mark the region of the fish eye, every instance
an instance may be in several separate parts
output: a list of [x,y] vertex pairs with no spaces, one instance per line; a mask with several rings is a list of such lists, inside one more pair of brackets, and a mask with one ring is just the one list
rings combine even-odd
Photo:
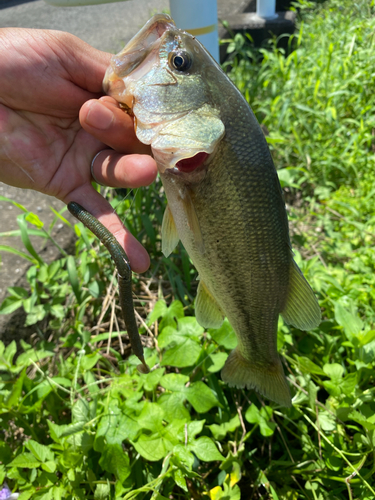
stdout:
[[191,68],[192,60],[190,54],[184,51],[180,51],[176,52],[172,52],[170,55],[169,60],[172,67],[178,71],[182,72],[186,71]]

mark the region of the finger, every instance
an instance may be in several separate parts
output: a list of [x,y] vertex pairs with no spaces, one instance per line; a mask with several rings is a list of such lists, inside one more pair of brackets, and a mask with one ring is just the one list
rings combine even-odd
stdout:
[[150,146],[140,143],[135,134],[133,120],[124,110],[120,109],[115,100],[109,97],[105,97],[100,100],[93,99],[86,102],[82,107],[80,111],[80,121],[83,128],[99,140],[119,152],[124,153],[128,153],[151,154]]
[[128,155],[124,156],[112,150],[105,150],[98,153],[93,159],[91,167],[91,171],[94,181],[102,185],[113,187],[128,187],[133,188],[150,185],[155,180],[157,173],[157,168],[155,160],[151,156],[145,155]]
[[111,206],[98,192],[93,189],[91,185],[87,185],[70,193],[63,201],[68,204],[71,200],[80,204],[103,224],[115,237],[124,249],[129,259],[130,265],[133,271],[139,273],[145,272],[149,268],[150,260],[147,252],[144,248],[129,231],[126,230],[120,219]]

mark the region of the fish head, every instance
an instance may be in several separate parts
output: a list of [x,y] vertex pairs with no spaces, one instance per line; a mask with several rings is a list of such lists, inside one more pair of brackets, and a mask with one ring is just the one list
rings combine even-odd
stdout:
[[190,34],[177,29],[172,19],[165,14],[156,14],[125,47],[121,52],[113,57],[104,79],[103,86],[106,93],[114,98],[129,112],[134,115],[135,130],[138,138],[142,143],[151,145],[160,173],[164,173],[167,169],[179,172],[192,172],[201,166],[216,149],[225,132],[225,128],[220,116],[220,110],[214,99],[211,86],[215,79],[215,74],[219,75],[221,71],[218,65],[199,42]]

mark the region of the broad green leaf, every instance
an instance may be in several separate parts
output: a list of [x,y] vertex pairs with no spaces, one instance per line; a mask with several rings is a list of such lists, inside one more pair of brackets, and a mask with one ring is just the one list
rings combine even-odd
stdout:
[[140,455],[148,460],[155,462],[163,459],[173,447],[169,441],[162,438],[156,435],[148,436],[142,433],[137,442],[134,442],[133,444],[136,450]]
[[124,482],[131,473],[129,457],[128,456],[120,444],[114,443],[116,444],[107,444],[104,448],[99,463],[104,470],[115,475],[116,479],[122,482]]
[[217,424],[212,424],[208,426],[212,433],[215,439],[215,440],[222,441],[226,436],[228,432],[234,432],[234,430],[240,426],[240,422],[238,414],[231,419],[227,422],[225,422],[219,425]]
[[41,361],[41,360],[46,358],[55,356],[55,353],[53,351],[41,350],[37,350],[31,349],[19,355],[16,361],[16,365],[19,366],[24,366],[28,367],[29,366],[34,362],[36,363]]
[[86,384],[88,390],[91,396],[97,396],[99,392],[98,382],[96,379],[94,374],[90,371],[86,371],[83,377]]
[[108,484],[97,484],[94,494],[94,500],[108,500],[110,497],[110,485]]
[[317,365],[312,361],[309,358],[301,356],[295,356],[297,363],[296,362],[296,367],[301,371],[305,373],[312,373],[320,375],[326,375],[324,371]]
[[47,420],[47,423],[49,427],[51,437],[55,442],[60,443],[60,438],[65,437],[71,436],[82,431],[84,427],[84,422],[78,422],[73,424],[63,425],[59,425]]
[[157,432],[163,429],[164,412],[161,406],[156,403],[146,402],[146,403],[140,414],[137,419],[137,422],[142,429],[147,429],[153,432]]
[[26,452],[19,455],[12,461],[6,466],[11,467],[15,467],[28,468],[30,469],[38,467],[41,465],[41,462],[35,458],[35,457],[32,453],[28,453]]
[[261,416],[258,408],[253,404],[251,404],[247,410],[245,414],[245,419],[250,423],[255,423],[259,424],[261,419]]
[[213,392],[207,385],[200,381],[192,384],[188,387],[184,389],[186,397],[189,402],[198,413],[203,413],[208,412],[212,408],[216,406],[220,406],[220,404]]
[[18,405],[20,397],[21,397],[22,393],[22,389],[26,375],[26,368],[24,368],[20,375],[14,384],[13,383],[12,389],[9,395],[6,399],[6,405],[8,408],[13,407]]
[[[222,499],[224,494],[223,490],[221,486],[216,486],[209,491],[209,496],[210,500],[220,500]],[[228,500],[230,499],[227,496]]]
[[174,392],[172,393],[165,393],[160,396],[158,400],[158,404],[163,408],[166,420],[170,421],[174,419],[186,420],[186,421],[190,420],[190,415],[183,402],[186,400],[185,394],[182,392]]
[[181,374],[180,374],[171,373],[164,375],[160,383],[161,386],[170,391],[183,391],[186,384],[189,380],[189,377]]
[[6,348],[3,356],[6,361],[9,365],[12,365],[13,361],[13,358],[17,350],[17,346],[15,341],[13,340]]
[[148,325],[151,325],[152,323],[165,315],[168,309],[168,308],[164,300],[158,300],[155,305],[153,310],[150,314],[148,318]]
[[[157,405],[150,403],[146,407],[147,414],[145,416],[145,420],[140,420],[139,422],[143,430],[143,422],[146,422],[148,429],[156,431],[151,434],[142,433],[136,443],[133,444],[138,452],[145,458],[152,461],[157,461],[166,456],[168,452],[172,450],[175,445],[178,444],[178,439],[177,435],[183,421],[179,420],[172,420],[172,422],[166,426],[162,425],[162,421],[158,421],[161,415],[159,413],[160,408],[156,412]],[[151,416],[155,416],[155,421],[154,426],[148,421]],[[150,413],[150,408],[152,409]]]
[[232,470],[229,475],[229,479],[228,486],[231,488],[240,481],[242,476],[241,467],[240,463],[237,461],[233,461],[232,466]]
[[221,461],[225,459],[218,450],[216,446],[212,440],[208,436],[204,436],[199,438],[194,442],[189,445],[189,449],[195,453],[199,459],[206,462],[215,461]]
[[54,458],[54,454],[52,450],[47,446],[41,444],[31,439],[32,440],[28,440],[25,444],[26,447],[39,461],[44,462],[47,460],[53,460]]
[[90,411],[89,402],[81,398],[77,400],[73,407],[72,412],[72,423],[75,424],[80,423],[84,424],[88,422],[90,419],[90,414],[89,416]]
[[172,325],[170,326],[175,326],[177,320],[184,317],[184,312],[182,303],[177,300],[173,302],[172,303],[166,311],[164,311],[162,319],[159,326],[161,331],[167,326]]
[[[35,492],[36,491],[34,487],[31,487],[21,492],[17,500],[29,500]],[[56,498],[56,500],[61,500],[57,498]]]
[[227,349],[234,349],[237,345],[237,339],[235,333],[228,320],[226,318],[222,325],[219,329],[209,329],[208,332],[215,342],[220,345]]
[[41,464],[42,469],[49,473],[54,473],[56,469],[57,465],[55,461],[54,460],[50,460],[45,462]]
[[186,337],[195,338],[197,341],[204,331],[203,327],[199,325],[195,317],[184,317],[179,319],[178,318],[178,323],[177,330],[179,335],[188,336]]
[[365,333],[363,337],[360,338],[360,345],[363,346],[364,346],[375,340],[375,330],[371,330]]
[[190,451],[189,451],[185,445],[177,444],[179,445],[174,446],[173,450],[173,454],[179,461],[179,462],[189,470],[191,470],[194,463],[194,457]]
[[52,489],[52,494],[53,500],[61,500],[63,499],[66,492],[66,490],[64,487],[58,486],[54,486]]
[[160,382],[164,374],[165,370],[164,368],[157,368],[156,370],[152,370],[151,372],[147,374],[142,377],[143,386],[146,391],[153,391]]
[[363,322],[356,313],[352,304],[351,310],[349,310],[343,306],[340,302],[336,302],[335,307],[335,318],[338,324],[343,327],[345,333],[348,339],[348,340],[352,340],[353,336],[357,336],[361,331],[363,327]]
[[23,300],[17,298],[13,296],[9,297],[6,297],[0,306],[0,314],[4,314],[4,315],[13,313],[15,311],[20,308],[23,304]]
[[229,500],[241,500],[241,491],[238,486],[239,485],[235,485],[232,487],[225,482],[223,486],[224,489],[223,492],[222,500],[228,499]]
[[356,410],[354,410],[348,414],[348,418],[349,418],[363,426],[363,427],[369,431],[374,431],[375,429],[375,419],[367,418],[360,412]]
[[172,344],[179,344],[185,340],[183,337],[178,335],[177,330],[175,327],[171,326],[166,326],[159,335],[158,338],[158,344],[161,349],[163,349]]
[[94,442],[95,437],[93,435],[86,432],[85,431],[82,435],[81,443],[80,444],[82,451],[84,455],[87,455],[89,451],[93,448]]
[[173,472],[173,477],[177,485],[178,486],[185,491],[188,492],[188,488],[187,487],[185,478],[182,471],[179,469],[175,469]]
[[341,392],[340,386],[335,382],[331,381],[323,381],[323,385],[330,395],[331,395],[336,398],[340,396]]
[[[119,408],[117,400],[112,400],[109,405],[108,412],[103,415],[98,425],[96,435],[96,440],[101,437],[105,437],[107,444],[121,444],[126,439],[134,440],[140,428],[138,421],[138,417],[133,416],[130,412],[129,415]],[[97,445],[95,443],[95,449],[97,449]]]
[[351,395],[355,389],[357,384],[357,372],[353,372],[355,373],[351,373],[344,377],[340,384],[340,387],[343,393],[347,396]]
[[333,364],[325,364],[323,367],[323,371],[330,377],[332,381],[336,383],[340,383],[344,373],[344,369],[341,364],[335,363],[331,363]]
[[165,351],[162,359],[161,366],[167,366],[165,365],[181,368],[190,366],[194,365],[197,361],[200,355],[202,348],[197,342],[186,337],[182,337],[178,344],[171,348]]
[[315,411],[316,405],[317,394],[319,389],[314,383],[310,380],[307,387],[308,391],[309,401],[309,405],[312,410]]
[[262,407],[260,412],[256,405],[252,404],[247,410],[245,414],[246,420],[251,423],[255,423],[259,425],[261,434],[266,437],[271,436],[274,432],[276,426],[273,422],[269,421],[272,416],[272,410],[269,406]]
[[188,422],[184,425],[183,434],[182,436],[182,431],[180,431],[179,437],[181,441],[185,441],[186,436],[188,442],[193,441],[196,436],[197,435],[202,432],[203,428],[204,425],[206,420],[193,420]]
[[81,463],[82,463],[83,457],[82,453],[77,451],[72,451],[75,449],[69,448],[63,450],[63,452],[60,459],[61,460],[61,464],[66,468],[71,469],[71,473],[73,476],[72,480],[74,481],[75,479],[75,472]]
[[223,367],[228,357],[228,353],[219,352],[218,353],[214,353],[210,354],[208,358],[205,361],[206,368],[209,373],[215,373],[221,370]]
[[97,353],[93,353],[86,355],[82,356],[82,357],[80,361],[80,366],[83,370],[88,371],[90,371],[97,363],[102,357],[100,353],[96,352]]
[[336,428],[336,424],[335,419],[330,413],[323,411],[319,411],[319,424],[322,430],[326,432],[331,432],[335,430]]

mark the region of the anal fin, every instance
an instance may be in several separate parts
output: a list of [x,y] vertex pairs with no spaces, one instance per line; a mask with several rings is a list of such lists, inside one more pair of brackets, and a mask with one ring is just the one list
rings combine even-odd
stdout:
[[219,328],[223,322],[224,318],[224,315],[220,307],[205,285],[204,282],[200,281],[198,287],[197,295],[195,305],[195,310],[196,318],[199,324],[205,328]]
[[289,387],[279,358],[277,357],[273,363],[262,364],[257,360],[247,360],[239,351],[238,347],[231,352],[221,372],[222,379],[230,386],[241,388],[254,389],[269,399],[283,406],[291,407],[291,397]]
[[177,245],[179,241],[179,238],[176,227],[171,210],[170,209],[168,204],[164,213],[161,232],[162,234],[162,253],[167,257],[170,255]]
[[281,313],[286,323],[302,330],[310,330],[315,328],[320,324],[321,318],[321,313],[319,305],[313,291],[297,265],[293,260],[290,268],[289,287],[289,291],[285,307]]

